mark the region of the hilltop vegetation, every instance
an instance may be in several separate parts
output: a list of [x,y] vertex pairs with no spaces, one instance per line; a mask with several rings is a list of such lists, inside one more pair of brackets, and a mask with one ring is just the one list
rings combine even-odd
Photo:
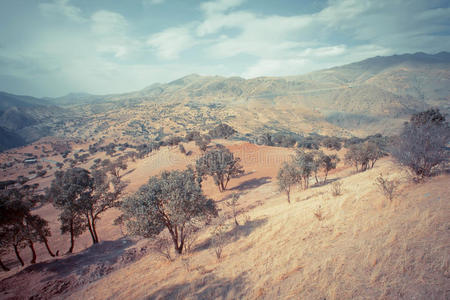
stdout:
[[155,84],[134,93],[100,96],[84,94],[70,94],[64,97],[52,99],[39,99],[2,93],[0,97],[0,126],[11,131],[26,142],[34,141],[45,135],[61,137],[99,140],[112,138],[125,142],[140,142],[150,139],[160,139],[169,134],[185,135],[187,130],[208,130],[221,123],[229,124],[241,134],[240,139],[254,140],[264,132],[297,134],[313,133],[347,137],[351,135],[364,136],[375,133],[392,134],[401,129],[402,123],[412,113],[436,106],[441,108],[444,113],[448,113],[449,91],[448,73],[450,61],[448,52],[432,55],[417,53],[386,57],[377,57],[359,62],[299,76],[281,77],[263,77],[251,79],[190,75],[166,84]]

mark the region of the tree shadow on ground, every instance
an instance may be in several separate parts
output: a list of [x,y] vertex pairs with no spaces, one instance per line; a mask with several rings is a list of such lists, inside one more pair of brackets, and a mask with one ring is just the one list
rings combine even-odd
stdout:
[[248,180],[243,182],[237,186],[230,189],[230,190],[234,191],[235,190],[242,191],[256,188],[260,186],[271,182],[271,177],[269,177],[265,176],[267,177],[256,178]]
[[125,255],[125,250],[136,243],[136,242],[126,238],[122,238],[114,241],[104,241],[98,244],[92,246],[76,254],[69,254],[60,258],[34,264],[26,267],[26,268],[12,277],[19,276],[24,273],[37,272],[50,272],[51,275],[42,279],[44,280],[51,280],[72,275],[83,275],[93,266],[97,266],[101,264],[105,264],[112,265],[120,261],[118,259],[125,259],[121,256]]
[[[268,219],[267,217],[248,221],[243,225],[235,226],[230,230],[226,232],[225,237],[225,242],[228,243],[239,240],[242,237],[246,237],[250,235],[255,229],[267,223]],[[208,249],[212,246],[212,239],[208,237],[208,239],[196,246],[192,251],[197,252]]]
[[339,180],[341,179],[341,177],[337,177],[337,178],[328,179],[324,182],[320,181],[319,183],[315,183],[309,187],[311,188],[315,188],[324,186]]
[[128,171],[120,175],[120,177],[122,177],[128,175],[136,170],[135,168],[128,170],[126,170]]
[[[137,243],[127,237],[112,241],[105,241],[90,247],[82,252],[43,262],[28,266],[17,274],[0,281],[0,291],[10,294],[23,294],[24,298],[37,299],[47,299],[52,298],[56,295],[61,295],[89,283],[96,281],[115,270],[139,259],[147,253],[147,247],[127,249]],[[27,286],[28,276],[33,276],[33,274],[39,274],[39,281],[35,282],[33,286]]]
[[239,299],[243,299],[245,295],[245,288],[248,282],[246,272],[245,272],[234,278],[217,278],[213,273],[193,281],[162,288],[153,293],[146,298],[147,300],[166,299],[224,299],[228,298]]

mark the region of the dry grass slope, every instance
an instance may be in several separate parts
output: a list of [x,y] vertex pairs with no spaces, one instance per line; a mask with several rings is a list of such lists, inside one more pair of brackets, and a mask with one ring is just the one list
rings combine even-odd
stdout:
[[[345,169],[332,175],[332,179],[339,179],[343,184],[343,195],[335,197],[331,196],[330,185],[314,187],[306,191],[294,191],[291,206],[286,201],[285,196],[276,192],[276,182],[266,183],[250,190],[240,197],[246,205],[260,201],[261,205],[253,206],[246,214],[246,223],[239,228],[234,228],[230,218],[226,243],[221,260],[217,260],[210,246],[210,229],[203,232],[192,252],[170,263],[151,253],[139,261],[111,274],[71,295],[71,299],[240,299],[436,299],[448,299],[450,295],[450,250],[449,223],[450,203],[447,187],[449,176],[443,175],[436,177],[421,185],[416,185],[405,179],[404,173],[388,159],[383,159],[372,170],[347,176],[351,170]],[[373,184],[379,172],[401,180],[401,195],[389,203]],[[320,221],[313,214],[320,204],[324,219]]]

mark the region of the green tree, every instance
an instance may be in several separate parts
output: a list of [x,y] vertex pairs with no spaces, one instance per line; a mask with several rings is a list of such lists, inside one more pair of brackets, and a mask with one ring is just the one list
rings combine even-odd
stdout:
[[314,175],[317,171],[318,166],[315,160],[314,153],[312,152],[306,152],[302,150],[298,149],[296,151],[295,157],[294,155],[293,160],[299,170],[301,177],[303,180],[303,186],[306,190],[309,186],[309,180],[310,176],[314,173]]
[[222,192],[226,189],[227,185],[231,178],[239,175],[244,173],[243,167],[240,164],[240,158],[235,158],[233,153],[226,148],[222,146],[223,147],[218,147],[207,152],[203,156],[197,160],[196,165],[196,170],[200,177],[208,176],[208,175],[213,177],[215,183],[218,187],[220,192]]
[[[95,170],[91,173],[87,170],[79,168],[69,169],[64,172],[56,172],[50,190],[50,194],[56,207],[61,210],[60,218],[61,224],[61,232],[64,234],[69,232],[71,244],[68,252],[71,253],[73,250],[75,238],[80,235],[87,229],[91,236],[93,244],[99,243],[99,239],[96,227],[96,223],[100,219],[100,215],[109,209],[118,205],[118,199],[127,185],[121,181],[118,171],[114,168],[108,169],[111,174],[111,179],[104,170]],[[111,164],[106,165],[111,167]]]
[[63,171],[59,171],[55,172],[55,177],[52,182],[49,191],[49,196],[52,198],[54,206],[61,211],[60,214],[59,219],[61,223],[61,233],[63,234],[70,233],[70,245],[68,253],[73,253],[75,238],[82,234],[87,228],[86,224],[83,219],[82,211],[80,209],[80,203],[89,195],[93,185],[93,181],[88,171],[81,168],[74,168]]
[[185,243],[189,236],[186,228],[194,222],[199,222],[217,215],[217,211],[214,201],[207,198],[203,193],[200,185],[192,168],[182,171],[164,171],[158,176],[151,177],[147,184],[143,185],[138,191],[124,200],[121,207],[123,213],[122,218],[131,234],[147,237],[152,237],[157,235],[166,228],[170,233],[176,252],[181,254]]
[[298,166],[294,163],[287,163],[285,162],[279,170],[278,173],[277,177],[279,189],[281,192],[285,192],[287,196],[288,202],[291,203],[290,198],[290,194],[292,186],[297,185],[295,184],[301,183],[302,177],[301,171],[300,170]]

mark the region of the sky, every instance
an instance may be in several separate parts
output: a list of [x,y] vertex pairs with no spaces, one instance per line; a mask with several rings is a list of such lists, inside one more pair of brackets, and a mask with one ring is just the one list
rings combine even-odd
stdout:
[[0,91],[43,97],[56,97],[71,93],[112,94],[139,90],[154,83],[168,82],[190,74],[252,77],[296,75],[353,62],[375,56],[420,52],[433,53],[450,50],[450,1],[424,0],[327,0],[215,0],[209,1],[181,0],[0,0]]

